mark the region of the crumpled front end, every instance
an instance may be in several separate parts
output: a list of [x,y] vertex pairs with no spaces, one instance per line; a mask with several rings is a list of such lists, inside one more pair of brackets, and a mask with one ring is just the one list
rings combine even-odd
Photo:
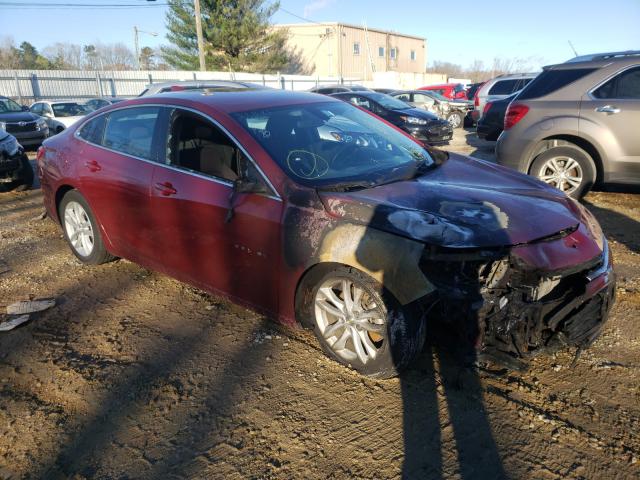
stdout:
[[514,367],[522,366],[520,359],[526,359],[544,351],[551,351],[570,346],[581,349],[591,345],[599,335],[608,316],[615,292],[615,281],[607,239],[595,242],[587,226],[581,224],[575,230],[533,243],[500,250],[451,250],[435,248],[426,249],[420,264],[427,278],[436,285],[439,293],[437,306],[432,310],[443,322],[456,330],[464,343],[473,345],[477,353],[486,355]]

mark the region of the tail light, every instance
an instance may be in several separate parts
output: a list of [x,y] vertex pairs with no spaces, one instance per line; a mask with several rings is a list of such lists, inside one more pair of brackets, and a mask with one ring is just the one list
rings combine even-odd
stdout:
[[526,105],[515,103],[511,103],[507,109],[504,120],[504,130],[508,130],[518,123],[528,113],[529,109]]
[[487,102],[484,107],[482,115],[485,116],[492,105],[492,102]]
[[480,102],[478,94],[480,90],[480,88],[479,87],[476,91],[476,92],[474,95],[474,105],[477,109],[480,105]]

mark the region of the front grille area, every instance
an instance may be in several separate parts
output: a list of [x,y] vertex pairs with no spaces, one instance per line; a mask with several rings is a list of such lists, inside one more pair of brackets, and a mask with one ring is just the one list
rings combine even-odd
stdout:
[[39,130],[37,126],[37,121],[33,121],[29,122],[6,123],[6,131],[9,133],[14,133],[31,132]]
[[480,354],[486,354],[496,359],[526,359],[544,351],[551,351],[570,346],[581,348],[588,346],[596,339],[606,321],[614,290],[614,282],[591,298],[587,294],[588,275],[603,259],[598,258],[565,272],[556,272],[552,275],[533,270],[527,270],[512,259],[508,252],[477,252],[467,255],[431,254],[422,259],[421,268],[429,280],[438,288],[438,306],[432,310],[435,320],[456,331],[460,340]]

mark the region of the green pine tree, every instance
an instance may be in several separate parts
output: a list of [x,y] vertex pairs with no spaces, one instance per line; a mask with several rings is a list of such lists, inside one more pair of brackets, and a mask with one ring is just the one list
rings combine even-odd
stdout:
[[[207,70],[223,70],[263,72],[287,71],[293,56],[286,48],[286,31],[269,31],[269,20],[279,7],[279,2],[264,7],[265,0],[200,0],[205,50],[205,61]],[[163,60],[175,68],[195,71],[199,66],[193,0],[169,0],[170,6],[166,16],[167,36],[172,46],[162,48]]]

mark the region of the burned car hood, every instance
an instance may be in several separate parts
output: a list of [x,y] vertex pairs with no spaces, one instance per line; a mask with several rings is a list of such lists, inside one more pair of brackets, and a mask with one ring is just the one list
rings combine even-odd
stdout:
[[428,243],[445,247],[498,247],[518,245],[575,229],[581,220],[579,213],[564,194],[533,178],[491,163],[450,153],[449,159],[422,175],[412,179],[349,192],[320,191],[319,195],[330,214],[348,221],[369,226]]

